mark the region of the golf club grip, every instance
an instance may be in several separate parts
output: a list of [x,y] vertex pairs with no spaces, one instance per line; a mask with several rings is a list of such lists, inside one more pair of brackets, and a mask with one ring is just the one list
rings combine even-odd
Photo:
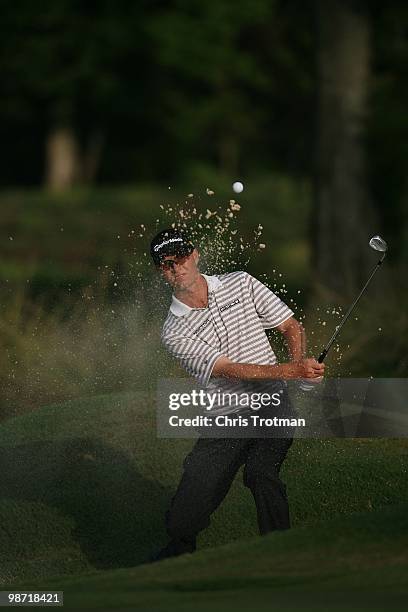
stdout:
[[317,359],[318,363],[323,363],[324,360],[328,352],[328,350],[324,349]]

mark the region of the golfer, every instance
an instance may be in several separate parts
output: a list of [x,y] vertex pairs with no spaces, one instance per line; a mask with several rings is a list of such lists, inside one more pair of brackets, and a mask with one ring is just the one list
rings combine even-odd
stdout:
[[[303,328],[295,318],[291,309],[263,284],[248,273],[241,271],[212,276],[203,275],[198,269],[199,253],[184,232],[171,228],[161,232],[151,241],[151,255],[155,264],[168,284],[174,289],[169,312],[163,327],[162,340],[166,348],[203,387],[225,383],[245,385],[283,385],[282,401],[290,413],[290,407],[285,380],[306,378],[316,382],[324,373],[324,365],[313,359],[304,359],[305,336]],[[193,552],[196,548],[196,535],[210,524],[210,517],[225,497],[239,468],[244,464],[244,483],[251,491],[256,505],[259,530],[261,534],[290,528],[289,509],[285,486],[278,475],[294,436],[285,437],[216,437],[212,438],[200,437],[183,462],[183,474],[166,516],[166,526],[171,542],[156,556],[156,560]],[[291,361],[279,364],[265,332],[269,328],[275,328],[284,335]],[[225,406],[217,406],[218,413],[226,412]],[[226,410],[237,411],[233,406]]]

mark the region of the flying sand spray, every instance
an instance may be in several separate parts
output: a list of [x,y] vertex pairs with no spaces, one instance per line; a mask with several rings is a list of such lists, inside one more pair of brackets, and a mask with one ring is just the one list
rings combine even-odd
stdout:
[[[160,206],[166,216],[173,220],[172,227],[186,228],[189,224],[190,233],[197,242],[201,242],[200,249],[203,259],[212,270],[212,273],[217,272],[220,265],[224,270],[226,266],[243,267],[250,261],[248,257],[238,264],[234,247],[237,237],[237,227],[233,231],[231,225],[235,214],[242,207],[231,199],[226,211],[222,212],[220,208],[211,211],[207,209],[207,213],[199,212],[191,201],[193,194],[189,194],[184,207],[179,209],[173,206]],[[381,252],[382,256],[373,269],[364,286],[346,313],[327,344],[317,359],[319,363],[323,362],[345,323],[349,317],[385,258],[388,247],[384,239],[377,235],[370,239],[369,246],[375,250]],[[242,255],[247,255],[255,247],[258,251],[266,246],[258,243],[262,232],[262,228],[260,224],[255,232],[253,244],[244,243],[242,237],[239,238],[239,247]],[[309,378],[301,381],[299,387],[304,391],[309,391],[315,388],[322,378],[318,378],[311,382]],[[243,183],[237,181],[231,186],[236,193],[241,193],[244,189]],[[202,242],[202,236],[206,234],[206,230],[210,230],[211,240]],[[214,195],[214,190],[206,189],[207,195]],[[175,212],[180,218],[178,222],[174,222]],[[159,218],[156,223],[160,223]]]

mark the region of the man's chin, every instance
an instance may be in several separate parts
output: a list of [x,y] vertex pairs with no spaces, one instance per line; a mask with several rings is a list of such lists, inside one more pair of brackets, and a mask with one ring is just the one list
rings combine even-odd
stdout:
[[173,287],[178,290],[184,290],[188,288],[189,284],[184,280],[177,280],[179,281],[175,281]]
[[189,278],[179,278],[181,279],[176,279],[174,280],[174,284],[173,286],[175,290],[181,291],[185,291],[187,290],[194,285],[194,279]]

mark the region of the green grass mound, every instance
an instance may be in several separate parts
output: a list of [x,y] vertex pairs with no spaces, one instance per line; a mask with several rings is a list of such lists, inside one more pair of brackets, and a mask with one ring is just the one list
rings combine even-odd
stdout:
[[408,504],[368,513],[357,513],[348,517],[340,517],[316,526],[298,527],[286,532],[273,533],[265,537],[257,537],[157,563],[130,569],[100,572],[90,575],[50,580],[40,584],[24,585],[28,589],[64,590],[64,609],[84,608],[163,611],[171,609],[224,611],[231,610],[328,610],[405,610],[408,593]]
[[[135,566],[145,561],[165,543],[164,513],[181,474],[182,461],[194,441],[158,439],[155,430],[155,399],[139,392],[87,398],[48,407],[3,423],[0,427],[0,525],[0,577],[3,585],[23,580],[39,580],[63,574],[77,574],[92,570]],[[296,440],[284,465],[283,476],[287,484],[294,526],[311,525],[355,512],[369,511],[408,501],[408,442],[403,440]],[[211,527],[199,537],[199,548],[211,548],[257,534],[256,514],[251,494],[243,485],[240,473],[228,496],[213,518]]]

